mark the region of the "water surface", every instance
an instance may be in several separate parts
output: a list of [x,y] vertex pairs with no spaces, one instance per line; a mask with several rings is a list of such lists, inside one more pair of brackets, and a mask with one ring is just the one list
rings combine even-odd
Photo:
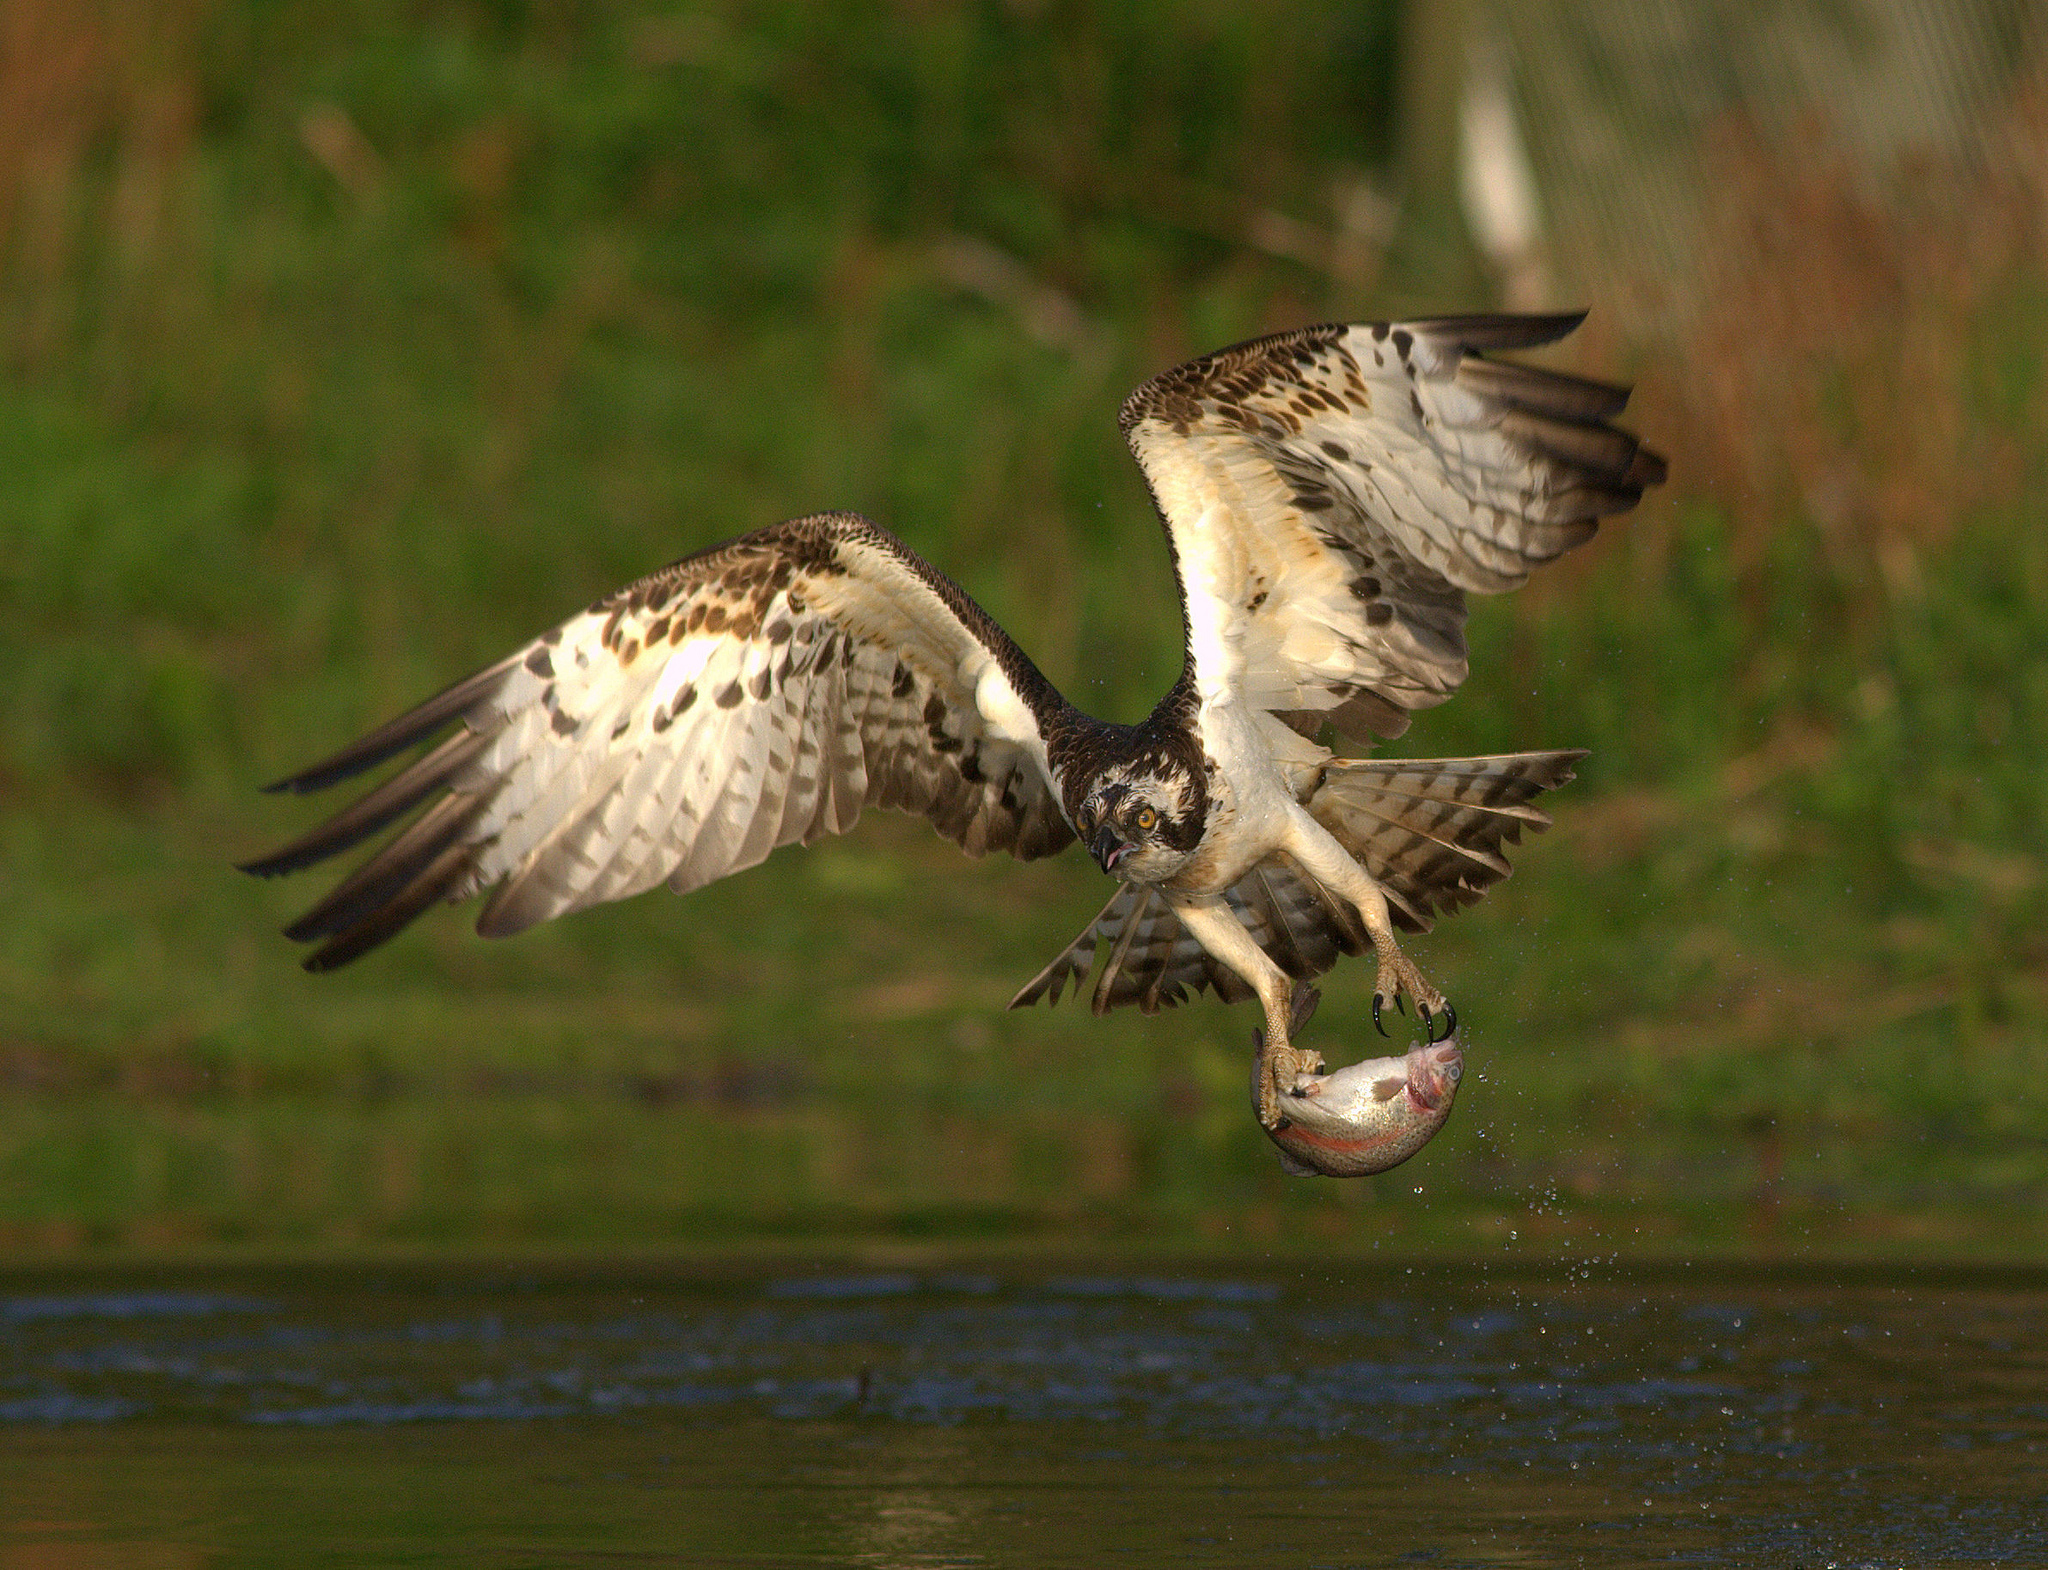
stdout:
[[1301,1268],[1264,1270],[764,1269],[673,1273],[468,1271],[283,1272],[25,1281],[0,1289],[0,1566],[136,1566],[407,1562],[954,1565],[1540,1565],[1763,1562],[1785,1565],[1988,1565],[2048,1563],[2048,1287],[2026,1278],[1865,1277],[1850,1281]]

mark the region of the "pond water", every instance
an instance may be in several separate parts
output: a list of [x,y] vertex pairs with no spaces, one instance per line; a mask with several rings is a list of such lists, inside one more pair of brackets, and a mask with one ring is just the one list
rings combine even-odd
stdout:
[[1172,1268],[1151,1264],[1129,1271],[1021,1269],[405,1270],[53,1278],[0,1282],[0,1569],[274,1564],[1147,1565],[1275,1566],[1716,1564],[1939,1566],[2048,1563],[2048,1280],[2020,1277],[1749,1278],[1582,1270],[1538,1277],[1474,1269]]

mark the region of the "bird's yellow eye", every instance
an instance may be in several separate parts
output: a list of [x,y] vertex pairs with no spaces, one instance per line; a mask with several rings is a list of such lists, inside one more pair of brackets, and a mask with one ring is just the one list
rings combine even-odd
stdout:
[[1135,816],[1134,821],[1137,828],[1141,831],[1150,831],[1156,824],[1159,818],[1156,812],[1151,806],[1147,805],[1141,807]]

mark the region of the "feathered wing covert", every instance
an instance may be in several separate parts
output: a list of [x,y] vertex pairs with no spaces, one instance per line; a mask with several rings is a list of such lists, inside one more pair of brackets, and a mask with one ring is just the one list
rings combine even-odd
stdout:
[[1314,722],[1326,720],[1361,739],[1405,731],[1408,712],[1443,702],[1467,676],[1464,592],[1501,593],[1519,586],[1533,569],[1594,536],[1599,518],[1628,510],[1664,475],[1663,461],[1608,421],[1627,404],[1626,389],[1482,357],[1481,350],[1533,347],[1565,336],[1583,316],[1472,317],[1301,329],[1221,350],[1156,377],[1126,400],[1120,422],[1150,486],[1176,559],[1193,674],[1206,702],[1232,701]]
[[846,512],[791,520],[685,559],[634,583],[275,790],[314,791],[356,775],[454,726],[447,739],[337,816],[245,869],[263,876],[291,872],[342,852],[424,804],[421,815],[288,929],[292,939],[321,943],[306,966],[337,967],[393,935],[433,903],[491,891],[476,925],[485,936],[503,936],[564,913],[666,883],[681,893],[757,863],[779,846],[848,830],[870,804],[921,813],[972,855],[1002,849],[1027,859],[1061,850],[1073,837],[1050,788],[1038,715],[1056,716],[1065,706],[1025,656],[967,595],[886,530]]

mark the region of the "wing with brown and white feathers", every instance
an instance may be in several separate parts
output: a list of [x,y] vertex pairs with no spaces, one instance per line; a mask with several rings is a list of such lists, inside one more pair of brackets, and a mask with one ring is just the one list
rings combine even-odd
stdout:
[[1600,518],[1627,510],[1663,475],[1663,461],[1608,421],[1626,405],[1627,390],[1485,358],[1482,351],[1531,347],[1563,337],[1581,317],[1476,317],[1304,328],[1221,350],[1156,377],[1126,400],[1121,423],[1151,487],[1177,558],[1193,677],[1207,702],[1236,698],[1313,724],[1327,718],[1353,734],[1399,735],[1411,710],[1443,702],[1467,675],[1464,592],[1500,593],[1520,585],[1533,568],[1593,536]]
[[757,863],[778,846],[847,830],[869,804],[922,813],[972,855],[1000,849],[1028,859],[1062,849],[1072,838],[1049,782],[1043,726],[1067,706],[1011,639],[961,590],[883,528],[845,512],[791,520],[686,559],[638,581],[334,756],[272,787],[302,793],[343,781],[451,728],[446,739],[341,813],[246,870],[268,876],[296,870],[346,850],[411,812],[419,815],[286,932],[296,940],[320,943],[307,968],[330,969],[385,941],[430,905],[492,890],[476,925],[490,937],[667,882],[680,893]]

